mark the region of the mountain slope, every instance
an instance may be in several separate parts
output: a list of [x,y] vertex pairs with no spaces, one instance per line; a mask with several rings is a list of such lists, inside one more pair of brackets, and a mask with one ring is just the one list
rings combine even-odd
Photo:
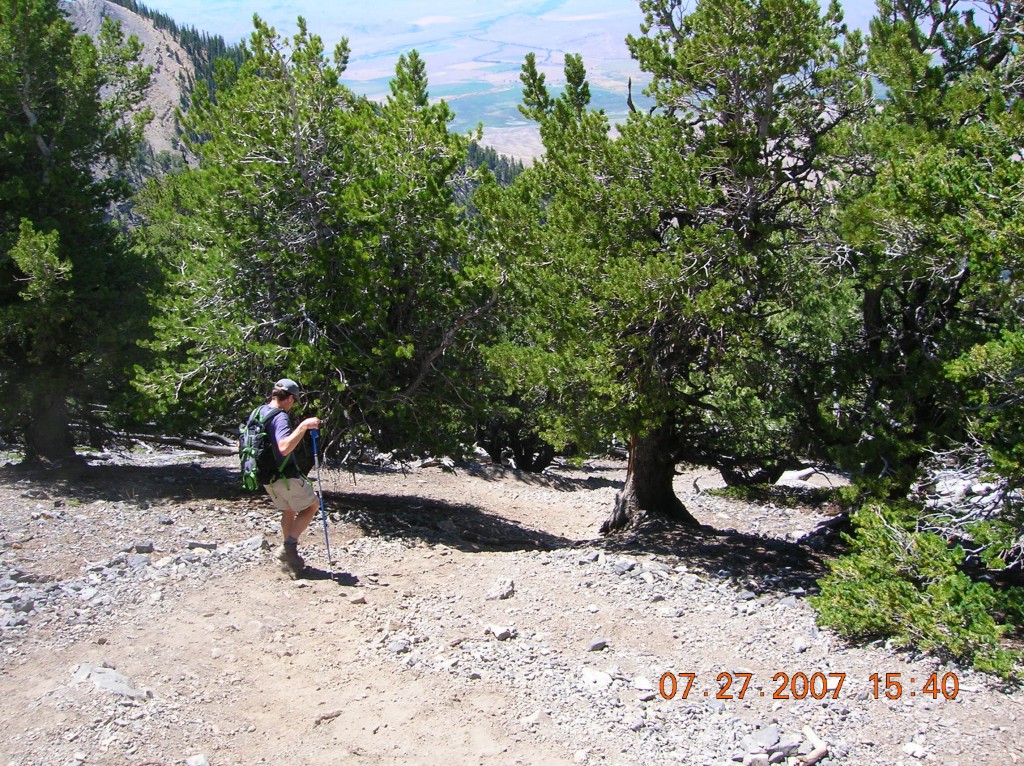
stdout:
[[175,110],[182,102],[182,98],[194,82],[195,68],[188,54],[168,32],[157,29],[148,19],[106,0],[71,0],[62,4],[67,12],[69,19],[79,32],[96,37],[104,18],[108,17],[120,22],[126,37],[134,34],[144,45],[142,62],[153,67],[152,81],[147,100],[154,113],[154,119],[146,129],[145,136],[155,152],[167,151],[177,153],[183,151],[179,138]]

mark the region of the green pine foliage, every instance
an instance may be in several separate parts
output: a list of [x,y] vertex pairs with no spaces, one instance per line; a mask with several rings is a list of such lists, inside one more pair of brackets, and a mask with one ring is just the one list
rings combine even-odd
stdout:
[[309,33],[301,18],[296,36],[286,41],[258,19],[248,45],[251,55],[236,73],[225,67],[215,100],[200,89],[185,124],[201,166],[154,183],[145,193],[143,208],[147,223],[139,246],[164,263],[171,290],[161,301],[153,347],[161,363],[139,373],[138,386],[147,395],[153,416],[191,430],[211,424],[227,429],[284,374],[299,380],[309,393],[303,405],[324,419],[325,445],[357,434],[390,449],[409,445],[455,454],[472,442],[473,382],[470,333],[492,306],[496,275],[485,251],[475,246],[471,226],[455,195],[466,179],[467,139],[447,132],[451,114],[445,103],[430,104],[425,69],[417,53],[400,56],[389,97],[380,105],[352,94],[338,81],[349,54],[344,40],[329,59],[318,36]]
[[852,551],[832,563],[830,575],[821,581],[821,593],[813,599],[821,623],[854,640],[890,639],[896,646],[915,649],[1009,678],[1018,672],[1019,655],[1005,647],[1002,640],[1008,628],[995,620],[1012,603],[1019,610],[1024,594],[1019,588],[998,592],[987,583],[974,581],[962,571],[965,558],[964,550],[931,533],[917,531],[915,524],[922,510],[908,505],[871,505],[865,505],[852,516],[856,533],[848,537]]
[[[934,4],[914,1],[882,2],[871,26],[869,66],[884,87],[874,116],[849,135],[852,154],[860,154],[864,169],[843,182],[839,223],[847,245],[840,274],[859,304],[860,328],[837,347],[832,380],[837,392],[835,430],[827,439],[834,457],[852,470],[866,508],[857,515],[852,554],[836,562],[817,602],[823,620],[851,637],[886,637],[1008,675],[1015,665],[1000,639],[1007,626],[1020,625],[1022,595],[1018,589],[997,590],[968,576],[981,562],[992,568],[1020,566],[1024,525],[1019,494],[1021,485],[1019,428],[1021,252],[1024,113],[1020,100],[1022,9],[1016,2]],[[982,506],[965,493],[940,492],[928,486],[931,471],[941,471],[953,485],[984,481],[991,493]],[[919,481],[918,491],[929,507],[901,504]]]
[[871,27],[869,65],[886,90],[873,118],[850,134],[850,151],[861,156],[863,170],[844,179],[840,228],[847,244],[841,265],[843,281],[856,293],[861,319],[859,330],[840,345],[834,367],[841,418],[833,438],[835,458],[891,497],[903,497],[916,478],[925,455],[967,439],[966,402],[944,373],[944,366],[1007,330],[1019,330],[1019,312],[1013,308],[1020,294],[1021,211],[1020,192],[1024,174],[1018,151],[1024,140],[1024,113],[1019,99],[1021,26],[1019,2],[985,3],[987,20],[974,18],[982,11],[970,3],[935,4],[919,1],[883,3]]
[[486,167],[493,175],[500,185],[507,187],[514,181],[517,176],[523,172],[524,166],[522,162],[499,153],[491,147],[479,144],[475,139],[469,142],[467,161],[471,168]]
[[3,0],[0,4],[0,192],[0,381],[9,392],[0,414],[30,459],[58,459],[72,456],[89,431],[96,438],[110,423],[96,406],[108,404],[127,388],[126,368],[140,356],[134,341],[146,332],[149,289],[156,284],[149,262],[131,255],[124,237],[107,219],[111,206],[124,200],[129,192],[122,173],[134,158],[149,111],[139,108],[151,73],[137,62],[141,46],[136,38],[125,39],[118,25],[106,20],[96,41],[76,34],[55,0]]

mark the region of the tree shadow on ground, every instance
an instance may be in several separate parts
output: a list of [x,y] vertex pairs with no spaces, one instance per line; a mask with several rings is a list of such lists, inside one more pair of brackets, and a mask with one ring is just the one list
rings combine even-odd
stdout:
[[[9,465],[0,467],[0,482],[16,486],[29,497],[60,497],[82,504],[99,501],[124,502],[143,507],[165,503],[213,503],[226,505],[255,506],[274,513],[264,492],[250,493],[240,488],[238,474],[235,468],[187,461],[152,465],[89,465],[79,460],[58,468],[43,469]],[[572,540],[525,527],[469,504],[455,504],[424,497],[367,493],[324,492],[324,503],[333,522],[342,520],[357,525],[366,536],[418,539],[431,544],[442,544],[468,552],[481,551],[552,550],[573,545]],[[336,579],[329,573],[324,573],[319,579]],[[380,473],[399,473],[395,469]]]
[[498,464],[465,464],[459,466],[459,470],[473,477],[489,481],[517,482],[528,486],[563,491],[577,491],[612,487],[620,490],[624,483],[621,479],[612,479],[599,474],[609,473],[621,470],[619,466],[589,466],[585,468],[558,467],[559,474],[549,470],[541,473],[533,473]]
[[324,502],[329,507],[331,520],[341,520],[358,526],[366,536],[415,539],[430,544],[442,544],[465,552],[494,551],[548,551],[578,545],[577,541],[522,526],[470,504],[456,504],[430,498],[402,495],[324,492]]
[[237,471],[223,466],[204,465],[200,460],[187,460],[149,465],[104,464],[92,465],[80,459],[55,467],[8,465],[0,467],[0,482],[48,494],[54,494],[83,503],[96,501],[141,503],[207,501],[236,501],[254,497],[240,487]]
[[[825,574],[824,558],[805,544],[709,527],[688,528],[651,520],[635,531],[604,537],[576,540],[523,526],[480,507],[415,496],[356,492],[326,492],[324,498],[332,522],[354,523],[367,536],[416,540],[431,544],[442,544],[466,552],[495,551],[547,551],[571,548],[594,549],[625,556],[655,555],[667,563],[684,564],[690,572],[728,579],[756,593],[767,591],[817,591],[816,580]],[[0,482],[16,486],[32,498],[32,491],[57,495],[83,503],[99,500],[143,505],[165,502],[235,504],[269,509],[264,495],[245,492],[239,485],[237,469],[188,458],[145,465],[89,465],[81,461],[61,468],[46,470],[7,465],[0,468]],[[472,477],[493,481],[515,481],[556,491],[576,492],[610,486],[621,487],[622,481],[600,474],[615,471],[616,467],[572,469],[574,475],[530,474],[503,466],[478,465],[459,469]],[[377,469],[360,466],[359,473],[400,473],[395,469]],[[337,573],[313,572],[313,579],[336,579]]]
[[822,555],[806,544],[729,530],[719,530],[710,526],[684,527],[659,520],[648,520],[637,530],[604,538],[600,543],[606,551],[625,555],[648,554],[683,565],[690,571],[708,577],[728,580],[756,595],[768,592],[813,593],[818,591],[817,580],[826,574],[827,568]]

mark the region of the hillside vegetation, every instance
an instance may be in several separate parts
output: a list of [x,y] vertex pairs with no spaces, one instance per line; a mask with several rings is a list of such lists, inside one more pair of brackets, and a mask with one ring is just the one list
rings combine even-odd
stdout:
[[[821,582],[819,619],[858,641],[887,638],[1012,678],[1020,669],[1010,638],[1024,620],[1019,574],[1024,554],[1021,283],[1024,8],[1015,0],[958,1],[882,0],[867,37],[844,26],[838,4],[823,9],[813,0],[640,1],[646,21],[626,43],[650,81],[651,111],[635,113],[612,137],[606,114],[592,108],[585,61],[565,56],[565,88],[553,96],[531,52],[522,62],[523,115],[538,125],[546,152],[527,169],[481,158],[468,137],[449,132],[449,106],[431,100],[426,65],[415,49],[400,56],[387,98],[375,103],[341,84],[351,51],[345,38],[328,45],[300,18],[295,36],[285,41],[258,18],[244,48],[215,54],[216,40],[168,20],[159,21],[207,60],[180,114],[181,143],[194,159],[135,188],[129,183],[145,121],[150,70],[138,63],[144,46],[108,19],[94,37],[76,36],[54,0],[0,0],[0,164],[0,293],[4,436],[32,464],[72,459],[81,444],[101,447],[129,434],[228,434],[282,374],[302,381],[305,411],[321,416],[328,458],[356,460],[375,453],[464,456],[478,445],[526,471],[624,446],[630,465],[601,532],[625,536],[701,527],[672,486],[680,464],[715,468],[735,492],[752,492],[794,468],[827,465],[850,476],[851,486],[833,498],[850,516],[844,551]],[[137,225],[119,229],[108,216],[114,205],[130,205]]]

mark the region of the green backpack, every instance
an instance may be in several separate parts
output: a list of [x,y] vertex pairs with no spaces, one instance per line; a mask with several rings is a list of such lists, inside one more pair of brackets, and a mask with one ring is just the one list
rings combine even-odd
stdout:
[[287,415],[284,411],[263,404],[252,411],[247,420],[239,429],[239,454],[243,489],[257,491],[283,473],[288,457],[282,465],[278,466],[267,425],[280,413]]

